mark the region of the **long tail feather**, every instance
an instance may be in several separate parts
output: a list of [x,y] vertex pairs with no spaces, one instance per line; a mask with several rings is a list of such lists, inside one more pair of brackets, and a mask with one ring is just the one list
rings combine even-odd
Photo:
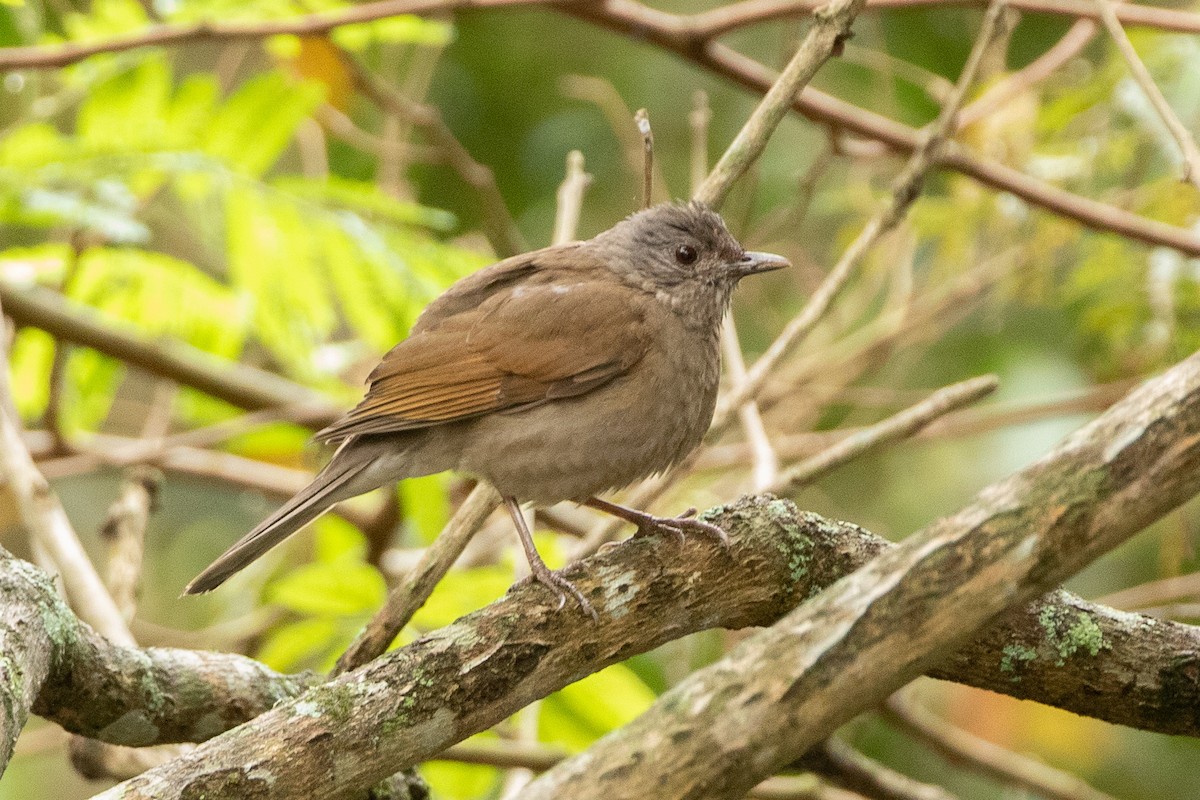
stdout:
[[293,533],[317,518],[339,501],[366,491],[373,487],[358,488],[350,486],[352,480],[362,472],[365,465],[356,458],[335,459],[306,487],[232,546],[190,582],[184,590],[184,594],[197,594],[211,591]]

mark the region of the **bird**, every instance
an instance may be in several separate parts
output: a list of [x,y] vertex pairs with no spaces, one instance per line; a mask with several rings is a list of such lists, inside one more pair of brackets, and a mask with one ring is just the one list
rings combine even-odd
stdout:
[[520,503],[545,505],[574,500],[637,525],[639,532],[703,533],[728,542],[721,528],[690,516],[656,517],[597,497],[669,468],[697,447],[711,423],[720,380],[720,330],[735,287],[742,278],[790,266],[783,256],[744,250],[716,211],[695,200],[664,203],[638,211],[591,239],[546,248],[507,258],[457,281],[422,312],[406,338],[389,351],[369,375],[364,399],[314,438],[337,447],[328,463],[307,486],[223,553],[186,586],[184,594],[207,593],[342,500],[406,479],[452,469],[490,482],[503,498],[529,562],[530,576],[558,595],[560,610],[569,593],[586,613],[597,615],[573,583],[547,567],[535,547]]

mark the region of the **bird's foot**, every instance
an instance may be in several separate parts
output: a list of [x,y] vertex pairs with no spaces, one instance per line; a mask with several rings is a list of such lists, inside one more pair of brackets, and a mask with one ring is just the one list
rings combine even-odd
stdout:
[[599,622],[599,616],[591,604],[577,587],[558,572],[550,569],[542,563],[536,565],[531,563],[531,574],[517,583],[519,585],[535,581],[545,586],[558,597],[557,609],[561,610],[565,606],[568,593],[578,603],[581,609],[595,621]]
[[696,508],[691,508],[676,517],[659,517],[648,514],[641,514],[643,518],[635,521],[637,528],[637,535],[646,535],[652,533],[674,533],[682,544],[688,534],[699,534],[715,538],[723,548],[728,549],[729,541],[727,533],[717,525],[695,518]]

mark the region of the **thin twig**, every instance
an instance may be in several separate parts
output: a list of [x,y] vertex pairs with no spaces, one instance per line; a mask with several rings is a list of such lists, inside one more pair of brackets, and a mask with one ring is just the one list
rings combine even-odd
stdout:
[[500,502],[500,496],[493,487],[481,481],[455,513],[435,540],[423,553],[420,561],[409,576],[391,591],[384,605],[368,623],[355,641],[340,657],[334,670],[335,675],[357,668],[382,654],[428,598],[437,584],[453,565],[469,541]]
[[552,244],[563,244],[577,239],[578,227],[584,194],[592,180],[592,176],[585,171],[583,154],[577,150],[573,150],[567,154],[565,176],[557,191],[556,213]]
[[152,511],[161,477],[154,469],[136,468],[130,472],[117,498],[110,507],[100,530],[102,539],[109,545],[105,581],[109,592],[126,622],[130,623],[135,615],[141,580],[145,530]]
[[[738,408],[739,417],[753,456],[753,487],[756,492],[764,491],[778,481],[780,462],[768,433],[757,403],[751,399]],[[733,313],[729,312],[725,318],[721,334],[721,341],[724,364],[734,387],[740,386],[746,381],[747,371]]]
[[1200,598],[1200,571],[1183,575],[1165,578],[1144,583],[1098,598],[1096,602],[1126,610],[1136,610],[1145,613],[1145,609],[1185,600]]
[[[628,125],[633,113],[611,82],[599,77],[572,74],[563,76],[560,81],[561,90],[565,95],[581,101],[594,104],[604,117],[620,146],[624,162],[632,176],[638,179],[643,175],[644,159],[644,141],[637,127]],[[660,202],[668,199],[667,186],[660,165],[656,163],[653,167],[654,175],[652,182],[653,193],[652,198]]]
[[275,374],[243,364],[225,361],[178,341],[151,341],[105,321],[91,309],[69,302],[51,290],[37,287],[22,290],[0,281],[0,296],[5,312],[18,323],[42,329],[59,339],[88,347],[151,373],[199,390],[237,406],[251,410],[280,406],[309,405],[323,408],[322,414],[313,416],[308,422],[317,426],[328,424],[343,412],[342,408],[313,390]]
[[1134,80],[1138,84],[1179,148],[1184,165],[1183,179],[1200,190],[1200,150],[1191,134],[1173,110],[1134,48],[1117,15],[1117,7],[1109,0],[1095,0],[1101,19],[1126,63]]
[[1112,796],[1094,788],[1078,777],[994,744],[952,724],[907,698],[904,692],[897,692],[879,709],[884,719],[925,743],[928,747],[951,763],[981,774],[1000,782],[1051,800],[1115,800]]
[[697,89],[693,94],[693,106],[688,118],[691,133],[690,146],[689,172],[690,176],[689,189],[690,195],[695,196],[708,173],[708,153],[709,131],[712,114],[707,92]]
[[942,787],[918,781],[868,757],[836,736],[825,741],[819,750],[818,757],[823,767],[818,773],[850,789],[861,793],[876,800],[959,800],[956,796]]
[[[453,745],[429,760],[490,766],[502,769],[523,769],[539,772],[546,771],[567,757],[570,753],[550,745],[509,740],[505,741],[473,741]],[[861,795],[827,786],[817,776],[806,774],[802,776],[777,777],[769,778],[749,792],[747,796],[756,800],[861,800]]]
[[873,425],[862,428],[833,445],[783,472],[767,491],[785,496],[813,482],[830,471],[867,452],[913,435],[943,415],[976,401],[998,389],[999,381],[995,376],[989,375],[971,379],[940,389],[925,400]]
[[654,143],[653,134],[647,110],[643,108],[637,111],[634,116],[635,124],[642,139],[643,147],[643,171],[641,209],[649,208],[652,203],[654,168]]

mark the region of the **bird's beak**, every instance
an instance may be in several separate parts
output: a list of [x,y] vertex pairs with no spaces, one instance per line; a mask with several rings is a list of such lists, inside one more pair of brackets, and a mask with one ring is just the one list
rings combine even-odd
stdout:
[[775,254],[763,252],[746,251],[739,260],[731,264],[731,269],[740,278],[745,276],[773,271],[792,266],[786,258]]

